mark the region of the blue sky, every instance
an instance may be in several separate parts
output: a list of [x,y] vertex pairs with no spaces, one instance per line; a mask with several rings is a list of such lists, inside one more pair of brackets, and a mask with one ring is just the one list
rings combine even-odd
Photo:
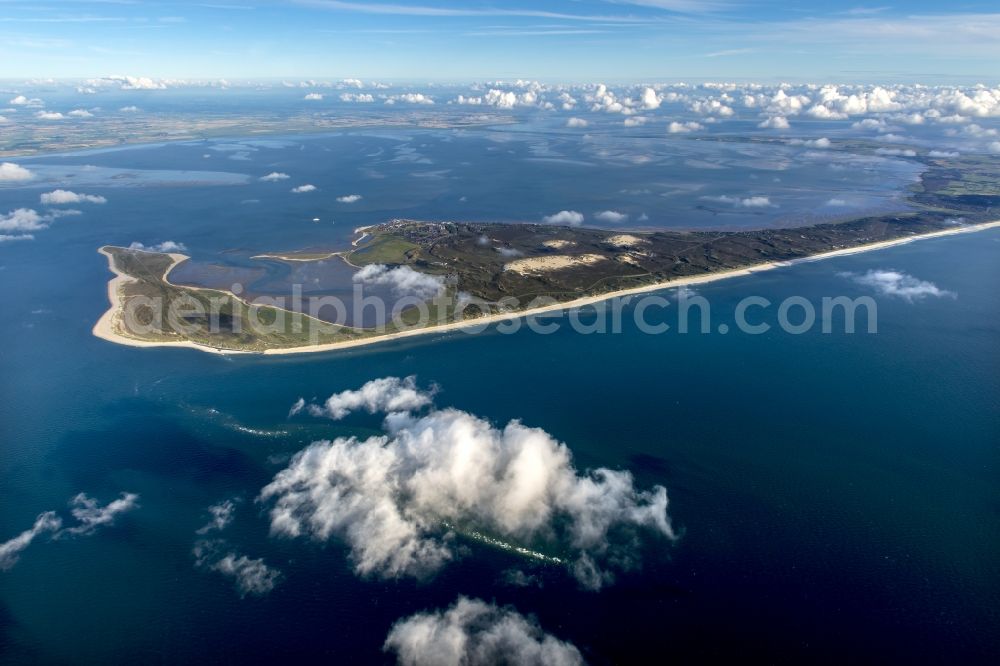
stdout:
[[145,2],[140,0],[0,0],[0,78],[89,77],[117,74],[181,78],[361,77],[401,81],[463,81],[499,78],[529,78],[560,82],[718,79],[857,81],[995,82],[1000,76],[1000,7],[990,2],[931,2],[916,0],[895,4],[778,0],[468,0],[399,0],[380,2],[325,0],[250,1],[222,0]]

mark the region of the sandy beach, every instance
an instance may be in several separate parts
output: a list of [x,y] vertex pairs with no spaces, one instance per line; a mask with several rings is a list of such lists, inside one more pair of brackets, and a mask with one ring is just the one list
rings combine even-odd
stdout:
[[[103,248],[99,251],[108,258],[110,270],[116,275],[108,284],[109,310],[104,313],[93,329],[94,335],[105,340],[132,347],[186,347],[217,354],[256,354],[273,355],[315,353],[353,348],[422,335],[435,334],[472,328],[482,328],[496,323],[591,305],[612,299],[685,286],[692,286],[748,275],[797,264],[874,251],[922,240],[981,231],[1000,226],[1000,220],[977,224],[960,226],[933,232],[835,250],[781,262],[768,262],[732,270],[674,279],[658,283],[586,297],[536,308],[486,316],[467,321],[448,323],[344,342],[267,350],[262,352],[251,352],[221,349],[187,341],[149,342],[121,336],[115,331],[119,308],[118,289],[133,279],[115,269],[111,256]],[[174,262],[167,271],[166,276],[177,265],[189,257],[171,253]]]
[[[124,336],[117,332],[118,323],[121,313],[119,291],[125,284],[135,281],[132,277],[119,271],[115,266],[112,255],[102,247],[98,252],[107,258],[109,267],[115,277],[108,282],[108,295],[110,307],[100,318],[92,329],[92,333],[97,337],[108,341],[127,346],[147,348],[152,347],[173,347],[190,348],[215,353],[238,354],[249,353],[237,350],[225,351],[187,341],[163,341],[157,342],[141,340]],[[165,276],[169,274],[177,265],[190,258],[185,255],[177,253],[168,253],[173,262],[167,270]]]

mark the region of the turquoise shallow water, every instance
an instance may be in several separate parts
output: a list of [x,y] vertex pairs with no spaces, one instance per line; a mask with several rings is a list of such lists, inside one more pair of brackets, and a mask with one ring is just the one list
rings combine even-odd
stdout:
[[[226,358],[185,350],[139,350],[93,339],[89,330],[106,305],[107,266],[94,249],[104,242],[181,240],[202,257],[233,246],[256,250],[285,237],[288,248],[319,242],[323,233],[346,239],[349,227],[383,211],[350,213],[350,224],[287,233],[292,215],[312,216],[307,203],[260,194],[265,211],[248,214],[237,203],[247,195],[226,187],[79,188],[108,196],[109,203],[37,233],[37,241],[0,246],[0,283],[8,316],[0,322],[0,542],[28,528],[39,512],[64,507],[81,490],[106,501],[126,489],[141,494],[141,507],[92,537],[32,544],[12,570],[0,573],[0,657],[8,663],[286,659],[378,662],[391,623],[421,609],[445,607],[460,593],[515,606],[597,663],[637,661],[655,651],[685,660],[986,662],[1000,647],[995,599],[1000,580],[997,478],[1000,419],[1000,230],[938,239],[706,285],[700,288],[721,324],[743,296],[819,298],[873,293],[839,273],[895,268],[957,294],[912,302],[878,295],[878,334],[644,335],[628,322],[618,335],[453,333],[339,353],[271,358]],[[339,424],[286,417],[297,397],[323,397],[378,377],[413,375],[442,387],[436,401],[503,423],[516,417],[568,443],[578,467],[629,468],[640,487],[664,484],[680,540],[645,553],[644,566],[598,594],[580,590],[562,571],[471,543],[460,560],[427,582],[363,580],[353,574],[343,544],[274,540],[255,496],[293,453],[315,438],[377,432],[378,417],[358,416]],[[229,580],[195,568],[191,549],[208,505],[233,496],[243,497],[227,539],[283,570],[283,582],[267,597],[240,599]],[[514,566],[537,574],[544,586],[523,588],[503,584],[503,573]],[[29,202],[23,190],[0,191],[4,211]]]

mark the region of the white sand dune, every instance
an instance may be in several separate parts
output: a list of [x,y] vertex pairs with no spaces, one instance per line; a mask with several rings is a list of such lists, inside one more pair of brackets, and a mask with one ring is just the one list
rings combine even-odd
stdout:
[[509,263],[504,266],[504,270],[513,272],[523,275],[529,275],[560,270],[574,267],[591,265],[606,260],[603,255],[595,254],[583,254],[581,255],[557,255],[520,259]]

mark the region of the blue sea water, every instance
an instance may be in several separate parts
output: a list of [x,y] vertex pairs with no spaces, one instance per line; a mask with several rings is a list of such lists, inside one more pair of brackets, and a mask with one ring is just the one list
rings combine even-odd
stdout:
[[[105,243],[181,241],[202,260],[347,243],[354,227],[394,217],[534,220],[561,209],[624,208],[674,227],[707,224],[697,196],[620,195],[635,173],[577,176],[584,167],[547,161],[518,181],[507,157],[493,161],[491,148],[538,156],[538,140],[442,132],[350,133],[257,146],[237,140],[19,160],[23,165],[81,169],[57,184],[108,197],[105,205],[80,204],[81,215],[59,218],[33,240],[0,245],[0,283],[6,314],[0,322],[0,542],[21,533],[43,510],[61,510],[78,491],[108,501],[124,489],[141,495],[141,507],[92,537],[33,543],[0,579],[0,659],[8,663],[75,663],[293,660],[362,663],[392,661],[380,648],[392,623],[417,611],[448,607],[460,594],[511,605],[597,663],[638,662],[655,655],[680,661],[986,663],[1000,650],[997,475],[1000,430],[1000,230],[942,238],[704,285],[697,290],[712,303],[713,322],[728,322],[739,299],[876,295],[879,333],[731,334],[644,334],[626,316],[622,333],[582,335],[572,331],[433,335],[343,352],[268,358],[222,357],[189,350],[126,348],[95,339],[90,328],[106,307],[107,266],[95,249]],[[364,579],[355,575],[343,543],[272,539],[264,508],[253,499],[294,453],[314,439],[378,432],[379,417],[357,416],[339,423],[286,416],[298,397],[320,398],[379,377],[409,375],[442,387],[436,401],[501,424],[516,418],[569,444],[578,468],[630,469],[641,488],[664,484],[679,540],[644,554],[643,567],[598,593],[581,590],[564,571],[470,542],[459,561],[427,581]],[[279,586],[263,598],[240,598],[229,579],[195,567],[192,547],[210,504],[241,496],[228,540],[284,572]],[[890,268],[932,283],[953,295],[907,300],[873,293],[843,274]],[[52,181],[0,189],[0,210],[35,206]],[[664,183],[660,195],[689,172],[660,166],[637,179]],[[817,182],[792,162],[776,172],[808,192]],[[536,575],[542,586],[516,587],[503,581],[513,567]],[[872,191],[894,184],[891,167],[866,177]],[[128,179],[86,174],[85,164],[135,173]],[[750,192],[713,176],[704,180],[720,194]],[[782,204],[769,223],[792,210],[778,189],[767,193]],[[275,184],[255,180],[272,170],[293,176]],[[291,186],[317,184],[318,192],[293,196]],[[351,192],[364,195],[356,205],[334,201]],[[579,146],[565,159],[594,159]]]

